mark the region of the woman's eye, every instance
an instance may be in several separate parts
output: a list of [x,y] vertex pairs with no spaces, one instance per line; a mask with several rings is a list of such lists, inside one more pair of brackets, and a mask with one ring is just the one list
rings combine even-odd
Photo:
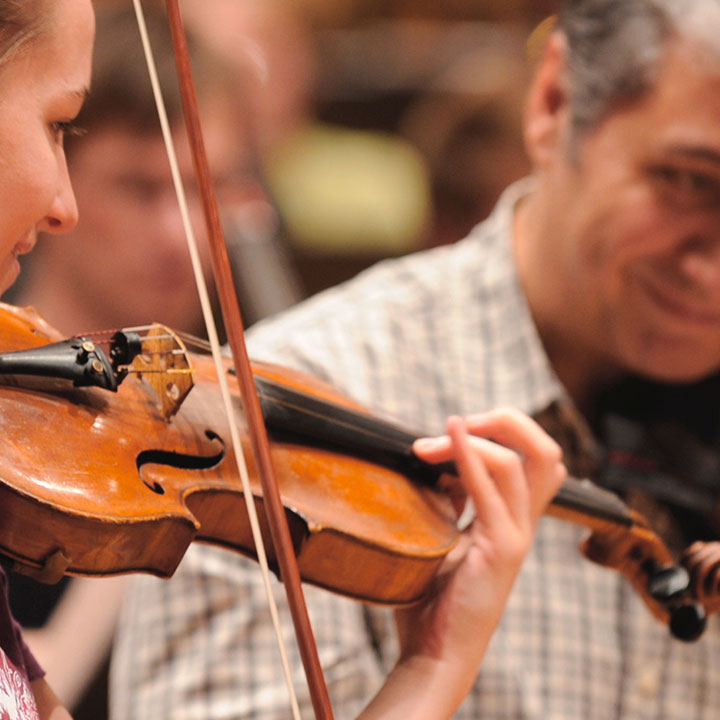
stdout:
[[58,141],[61,141],[67,135],[79,136],[84,134],[84,130],[76,125],[71,121],[57,121],[52,123],[51,124],[51,130]]

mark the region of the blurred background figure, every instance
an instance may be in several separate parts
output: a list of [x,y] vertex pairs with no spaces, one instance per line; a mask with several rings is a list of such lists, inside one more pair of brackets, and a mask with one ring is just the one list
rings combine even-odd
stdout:
[[314,38],[299,4],[285,0],[211,0],[207,3],[200,0],[186,0],[182,5],[184,18],[204,39],[234,67],[237,76],[245,78],[246,94],[241,98],[253,127],[255,140],[261,148],[271,147],[288,133],[308,122],[314,113],[312,92],[316,79],[318,61]]
[[322,65],[329,59],[320,56],[322,32],[302,5],[281,0],[216,0],[208,4],[191,2],[184,7],[186,15],[238,69],[250,75],[247,100],[256,133],[264,179],[282,221],[282,228],[306,292],[314,292],[356,273],[372,256],[398,254],[412,250],[417,237],[427,228],[429,184],[423,161],[418,151],[399,135],[341,123],[320,116],[321,101]]
[[311,294],[350,277],[377,259],[459,239],[487,214],[501,190],[529,169],[519,128],[520,109],[527,73],[526,41],[533,27],[556,7],[556,0],[503,2],[458,0],[441,4],[418,1],[329,0],[211,0],[206,3],[190,0],[182,4],[185,17],[248,79],[246,101],[253,124],[262,176],[279,216],[280,228],[304,294]]
[[[328,121],[390,134],[408,141],[421,154],[430,187],[426,222],[412,241],[414,248],[457,240],[485,216],[507,183],[526,174],[528,167],[520,132],[520,109],[527,79],[526,39],[543,9],[520,2],[456,2],[437,4],[414,2],[380,3],[352,2],[353,12],[330,21],[320,33],[321,75],[318,79],[318,116]],[[324,3],[306,0],[315,7]]]
[[555,3],[457,1],[445,3],[304,0],[295,3],[284,0],[217,0],[208,5],[187,3],[186,11],[235,62],[253,68],[252,107],[262,142],[261,162],[266,183],[281,217],[283,231],[305,291],[310,294],[350,277],[379,259],[458,239],[485,216],[503,187],[528,171],[519,125],[520,105],[527,77],[526,41],[531,29]]

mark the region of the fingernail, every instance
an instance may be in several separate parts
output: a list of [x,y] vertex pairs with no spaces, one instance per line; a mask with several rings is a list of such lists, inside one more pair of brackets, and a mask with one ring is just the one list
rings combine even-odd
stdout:
[[429,451],[441,448],[446,444],[447,440],[443,437],[435,437],[431,438],[421,438],[415,441],[414,448],[421,451]]

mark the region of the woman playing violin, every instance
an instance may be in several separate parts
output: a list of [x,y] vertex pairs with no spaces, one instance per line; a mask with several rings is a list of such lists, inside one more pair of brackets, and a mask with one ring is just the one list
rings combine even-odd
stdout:
[[[467,419],[450,418],[446,436],[417,441],[416,454],[429,461],[455,460],[463,488],[477,507],[476,517],[438,575],[436,593],[422,605],[397,613],[401,657],[362,717],[449,717],[470,687],[543,509],[556,491],[565,473],[557,445],[531,420],[514,412],[498,411]],[[78,217],[63,150],[63,136],[71,130],[89,89],[94,22],[91,0],[0,0],[0,215],[4,227],[0,247],[0,291],[5,291],[20,273],[19,256],[32,250],[39,232],[61,234],[74,226]],[[43,678],[43,672],[26,647],[7,607],[5,572],[0,575],[0,718],[51,718],[55,720],[70,717]],[[502,446],[483,439],[489,435],[503,442]]]
[[[89,87],[90,61],[94,24],[90,3],[70,2],[64,3],[9,0],[0,3],[0,81],[2,85],[0,104],[0,185],[0,215],[3,222],[0,267],[0,291],[4,292],[14,282],[20,270],[18,256],[32,251],[38,232],[61,233],[71,228],[77,220],[77,210],[68,175],[63,152],[63,136],[82,106]],[[0,716],[4,718],[50,718],[57,720],[69,717],[44,679],[42,671],[22,640],[19,628],[10,615],[7,598],[7,577],[1,575],[2,597],[0,604]]]

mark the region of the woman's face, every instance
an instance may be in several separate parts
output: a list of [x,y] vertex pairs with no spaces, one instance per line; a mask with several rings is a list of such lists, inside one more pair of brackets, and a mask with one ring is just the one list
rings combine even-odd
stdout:
[[53,0],[49,5],[52,14],[44,31],[0,67],[0,295],[14,282],[19,272],[18,255],[29,252],[35,244],[38,231],[61,233],[73,227],[77,219],[77,208],[68,175],[63,146],[64,134],[80,110],[89,88],[94,27],[94,18],[90,0]]

